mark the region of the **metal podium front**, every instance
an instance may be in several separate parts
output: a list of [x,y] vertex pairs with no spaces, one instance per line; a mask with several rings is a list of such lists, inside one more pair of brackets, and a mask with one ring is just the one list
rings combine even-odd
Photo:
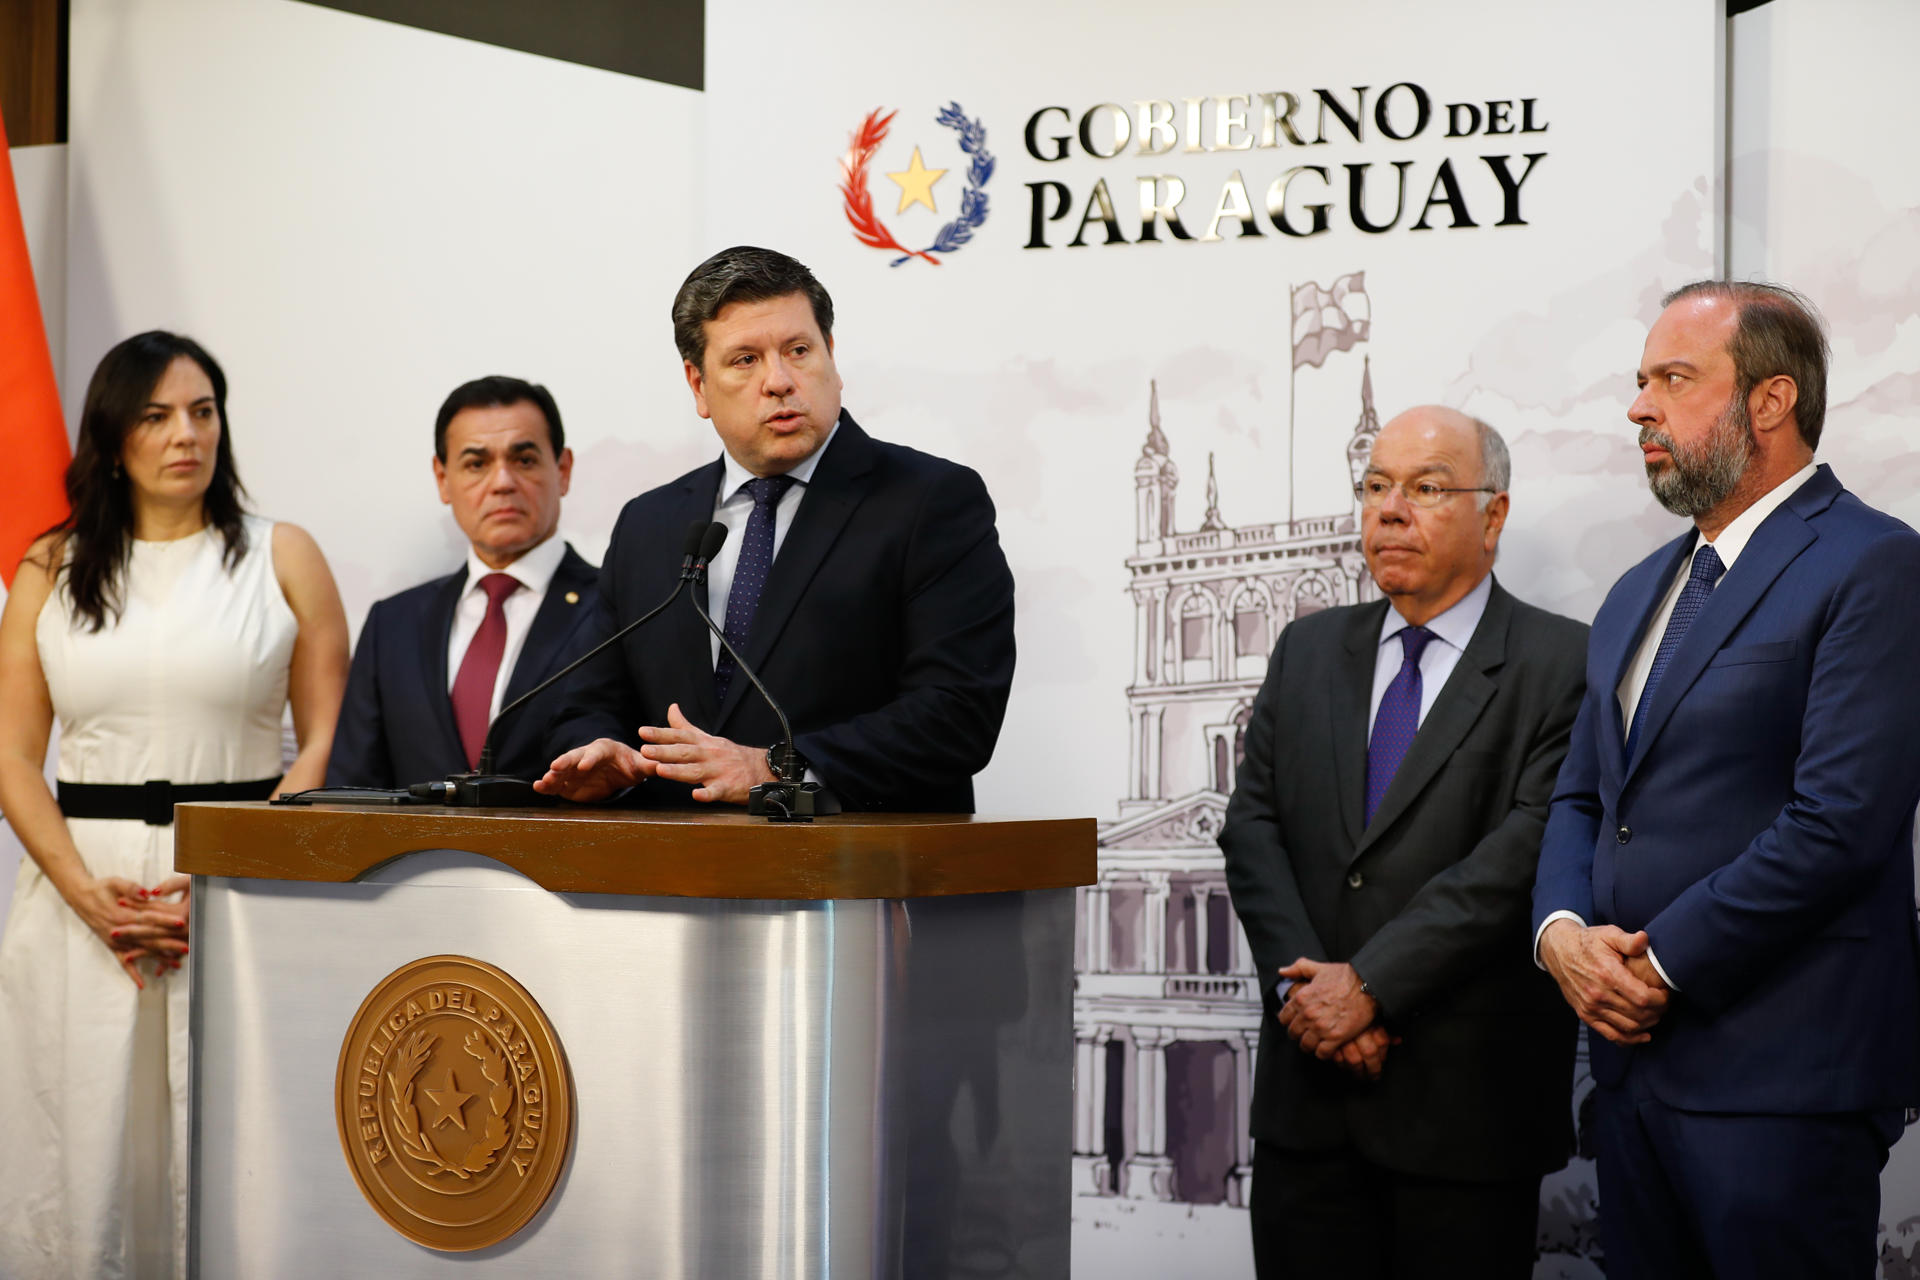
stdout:
[[738,814],[321,809],[207,804],[180,808],[176,865],[194,874],[190,1270],[197,1277],[657,1276],[790,1278],[973,1275],[1057,1277],[1067,1274],[1072,1070],[1072,885],[1093,879],[1093,822],[851,815],[801,827],[769,827]]

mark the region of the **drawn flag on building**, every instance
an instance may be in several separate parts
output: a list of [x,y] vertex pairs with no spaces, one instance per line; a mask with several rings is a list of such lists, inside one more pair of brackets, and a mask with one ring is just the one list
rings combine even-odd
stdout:
[[1319,367],[1331,352],[1349,350],[1357,343],[1368,339],[1370,326],[1370,301],[1365,291],[1364,274],[1363,270],[1336,278],[1331,289],[1324,289],[1312,282],[1296,286],[1292,298],[1292,361],[1294,369],[1304,366]]
[[0,453],[5,455],[4,501],[0,501],[0,580],[10,587],[20,559],[35,536],[63,518],[67,512],[63,477],[69,458],[69,445],[33,276],[9,155],[0,147]]

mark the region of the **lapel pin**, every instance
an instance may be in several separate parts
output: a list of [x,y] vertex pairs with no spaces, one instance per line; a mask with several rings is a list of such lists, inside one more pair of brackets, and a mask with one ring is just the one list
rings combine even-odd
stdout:
[[578,593],[573,591],[565,592],[564,601],[570,605],[578,603],[579,599]]

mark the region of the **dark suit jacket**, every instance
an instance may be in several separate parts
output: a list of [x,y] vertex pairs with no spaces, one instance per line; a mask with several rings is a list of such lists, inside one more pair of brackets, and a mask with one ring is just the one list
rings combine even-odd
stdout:
[[[401,787],[466,771],[468,764],[451,708],[447,651],[455,609],[468,577],[464,566],[454,574],[416,586],[376,603],[369,611],[356,648],[327,770],[328,786]],[[520,652],[502,701],[502,707],[585,652],[598,591],[596,569],[568,546]],[[496,771],[521,777],[538,778],[553,758],[546,750],[545,729],[565,693],[565,682],[512,713],[496,746]]]
[[1535,926],[1556,909],[1649,935],[1655,956],[1678,988],[1649,1045],[1627,1049],[1590,1036],[1593,1077],[1616,1084],[1632,1065],[1662,1102],[1688,1110],[1786,1114],[1899,1108],[1920,1101],[1920,984],[1917,977],[1911,821],[1920,787],[1920,534],[1853,497],[1824,466],[1762,523],[1703,606],[1655,689],[1630,761],[1615,690],[1695,535],[1690,531],[1630,570],[1611,591],[1594,622],[1585,699],[1552,805],[1535,896]]
[[[1521,1178],[1563,1166],[1571,1148],[1570,1093],[1574,1021],[1551,982],[1531,963],[1527,930],[1529,896],[1547,805],[1580,699],[1586,627],[1519,602],[1495,582],[1479,627],[1425,718],[1371,825],[1362,829],[1370,698],[1385,600],[1299,618],[1283,631],[1248,725],[1244,762],[1220,837],[1234,906],[1244,926],[1265,996],[1251,1122],[1256,1138],[1303,1151],[1352,1147],[1373,1163],[1417,1175],[1470,1180]],[[1382,1080],[1365,1084],[1297,1049],[1277,1022],[1276,971],[1300,957],[1349,962],[1372,989],[1399,1044],[1389,1049]]]
[[[774,560],[743,653],[789,714],[800,752],[850,809],[971,812],[973,776],[988,763],[1002,722],[1015,662],[1013,580],[997,540],[993,505],[979,476],[966,467],[904,447],[874,440],[844,413]],[[778,740],[778,720],[742,673],[731,681],[725,705],[715,706],[709,633],[687,602],[680,602],[584,669],[552,738],[557,752],[606,736],[636,745],[638,725],[664,725],[671,702],[706,731],[755,747]],[[601,602],[592,629],[602,637],[666,598],[678,576],[688,525],[712,517],[723,469],[719,459],[629,502],[618,520],[601,573]],[[640,803],[691,803],[685,786],[654,779],[635,790]]]

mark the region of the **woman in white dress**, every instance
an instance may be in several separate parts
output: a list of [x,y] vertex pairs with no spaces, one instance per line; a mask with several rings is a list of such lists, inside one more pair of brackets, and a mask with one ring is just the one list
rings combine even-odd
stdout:
[[[0,944],[0,1275],[15,1279],[184,1275],[187,879],[172,870],[172,801],[255,797],[320,785],[348,666],[348,635],[338,594],[320,550],[303,530],[243,514],[227,431],[225,379],[217,363],[193,341],[157,330],[123,341],[104,357],[89,386],[67,489],[73,514],[26,553],[0,619],[0,808],[26,848]],[[282,778],[281,715],[290,701],[299,754]],[[58,797],[43,780],[49,728],[59,719]]]

